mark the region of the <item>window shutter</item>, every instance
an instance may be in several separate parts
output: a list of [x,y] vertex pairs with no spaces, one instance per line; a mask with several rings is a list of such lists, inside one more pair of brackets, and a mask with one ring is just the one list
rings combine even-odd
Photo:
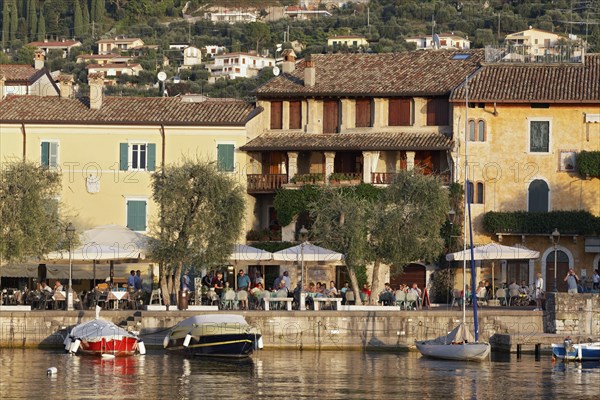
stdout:
[[120,143],[120,170],[124,171],[128,170],[128,143]]
[[282,129],[282,112],[283,102],[281,101],[272,101],[271,104],[271,116],[270,129]]
[[156,144],[154,143],[150,143],[148,144],[147,157],[147,170],[150,171],[155,171],[156,169]]
[[127,227],[135,231],[146,231],[146,201],[127,201]]
[[234,170],[234,145],[230,144],[219,144],[217,147],[218,152],[217,156],[218,168],[222,171],[226,171],[230,172]]
[[41,165],[47,167],[49,166],[49,153],[50,143],[48,142],[41,142]]

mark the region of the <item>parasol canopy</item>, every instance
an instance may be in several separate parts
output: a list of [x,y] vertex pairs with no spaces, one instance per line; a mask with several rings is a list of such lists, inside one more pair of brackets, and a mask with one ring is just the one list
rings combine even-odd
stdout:
[[[497,243],[490,243],[485,245],[479,246],[473,248],[474,258],[475,261],[484,260],[498,260],[521,259],[534,259],[539,257],[539,252],[522,247],[513,247],[501,245]],[[471,260],[471,249],[467,249],[458,252],[446,254],[446,261],[454,261]]]

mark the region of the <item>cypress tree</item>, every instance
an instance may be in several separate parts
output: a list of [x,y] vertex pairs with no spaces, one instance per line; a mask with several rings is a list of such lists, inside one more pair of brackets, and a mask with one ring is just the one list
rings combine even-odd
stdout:
[[37,17],[36,2],[32,0],[30,0],[29,3],[29,8],[27,12],[27,18],[29,29],[29,36],[31,40],[35,40],[35,36],[37,25]]
[[37,33],[38,41],[42,41],[45,39],[46,33],[46,29],[45,20],[43,12],[43,7],[40,11],[40,14],[38,20]]
[[7,1],[3,1],[2,18],[2,49],[6,48],[6,46],[9,40],[10,25],[9,10],[9,5]]
[[18,28],[18,10],[16,0],[13,0],[11,7],[10,16],[11,16],[10,29],[10,40],[15,40]]
[[96,6],[97,0],[91,0],[90,13],[91,11],[91,21],[97,21],[96,16]]
[[83,19],[82,17],[83,22],[82,33],[83,35],[87,35],[89,33],[90,25],[90,21],[89,6],[87,0],[84,0],[82,9],[82,13]]
[[81,37],[82,35],[83,20],[83,16],[79,0],[74,0],[74,29],[73,29],[75,37]]

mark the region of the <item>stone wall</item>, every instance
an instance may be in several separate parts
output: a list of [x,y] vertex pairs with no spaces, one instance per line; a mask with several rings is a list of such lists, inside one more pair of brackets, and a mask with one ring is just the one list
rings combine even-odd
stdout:
[[547,311],[544,316],[544,332],[549,333],[555,333],[561,335],[577,335],[600,336],[600,294],[588,294],[547,293],[546,307]]
[[[458,311],[443,310],[427,311],[385,311],[380,311],[271,311],[253,311],[242,313],[249,323],[259,327],[262,331],[265,348],[316,349],[367,349],[406,350],[413,347],[415,341],[438,337],[450,331],[461,319],[462,313]],[[63,311],[29,312],[9,312],[4,306],[0,312],[0,347],[60,347],[68,329],[74,325],[94,318],[93,311],[82,311],[67,313]],[[117,324],[128,325],[139,332],[148,347],[162,347],[162,340],[171,327],[183,319],[199,313],[191,311],[170,311],[166,312],[148,311],[106,311],[101,316]],[[521,309],[509,310],[487,308],[480,311],[480,338],[487,341],[494,333],[531,334],[543,332],[542,314]],[[467,315],[467,323],[472,325],[472,316]]]

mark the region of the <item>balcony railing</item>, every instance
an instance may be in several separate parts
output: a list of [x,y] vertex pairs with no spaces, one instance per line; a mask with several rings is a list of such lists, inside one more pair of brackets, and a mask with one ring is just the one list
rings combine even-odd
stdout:
[[[376,185],[379,184],[386,185],[392,183],[398,174],[398,173],[375,172],[371,174],[371,183]],[[440,181],[444,187],[450,185],[451,177],[450,172],[444,172],[442,173],[438,173],[434,174]]]
[[288,178],[287,174],[247,174],[247,189],[248,193],[273,193],[278,189],[282,187],[282,185],[288,183]]

